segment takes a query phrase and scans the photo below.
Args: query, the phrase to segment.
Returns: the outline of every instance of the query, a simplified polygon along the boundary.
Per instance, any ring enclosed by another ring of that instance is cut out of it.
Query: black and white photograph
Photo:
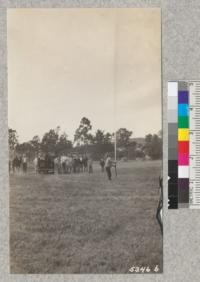
[[[10,272],[14,274],[122,274],[159,273],[163,272],[162,173],[162,110],[161,69],[161,8],[68,8],[62,9],[26,8],[13,8],[7,10],[8,117],[9,175]]]

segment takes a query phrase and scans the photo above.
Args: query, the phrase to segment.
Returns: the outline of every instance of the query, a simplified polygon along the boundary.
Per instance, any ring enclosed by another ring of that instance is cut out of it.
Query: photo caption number
[[[157,264],[154,269],[154,272],[159,272],[159,266]]]
[[[149,266],[132,266],[129,270],[129,272],[134,273],[144,273],[155,272],[155,273],[159,272],[160,268],[159,269],[159,265],[157,265],[151,269]]]

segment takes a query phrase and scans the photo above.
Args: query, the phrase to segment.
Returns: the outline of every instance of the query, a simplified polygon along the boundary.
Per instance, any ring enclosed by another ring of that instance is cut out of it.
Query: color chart
[[[168,83],[168,174],[169,178],[168,183],[168,209],[187,208],[200,208],[200,81],[173,81]]]
[[[178,207],[189,207],[189,98],[188,83],[183,81],[179,81],[181,82],[178,82]]]
[[[171,209],[177,209],[178,207],[178,161],[177,148],[178,142],[177,144],[178,136],[178,82],[169,82],[168,85],[168,178],[169,176],[168,185],[168,208]]]

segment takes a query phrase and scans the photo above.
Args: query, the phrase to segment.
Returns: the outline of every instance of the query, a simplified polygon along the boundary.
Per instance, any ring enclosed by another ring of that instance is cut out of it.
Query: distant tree
[[[146,155],[148,155],[151,159],[155,160],[157,159],[161,159],[162,157],[162,140],[157,134],[151,135],[153,134],[147,134],[145,138],[145,144],[144,146]]]
[[[157,134],[159,138],[163,139],[162,138],[163,133],[162,129],[160,130],[159,130],[158,134]]]
[[[16,148],[16,152],[21,155],[26,154],[26,155],[29,159],[33,159],[35,155],[35,149],[32,143],[31,144],[31,140],[30,142],[24,142],[20,144],[17,144]]]
[[[59,127],[55,128],[57,129],[50,129],[49,132],[45,133],[42,139],[41,144],[41,148],[43,152],[48,153],[54,153],[55,155],[56,150],[56,146],[59,140]]]
[[[56,147],[56,154],[58,155],[64,153],[68,153],[72,148],[72,142],[67,139],[67,135],[65,132],[61,134],[57,142]]]
[[[103,138],[105,138],[104,133],[104,131],[103,131],[99,129],[98,129],[95,134],[94,138],[92,139],[94,139],[94,143],[101,144],[103,144],[105,139]]]
[[[110,144],[111,143],[112,135],[113,134],[107,133],[104,135],[104,143],[106,144]]]
[[[111,153],[112,155],[114,151],[114,147],[112,143],[100,143],[96,144],[91,144],[87,145],[87,148],[85,152],[91,156],[93,160],[100,160],[100,158],[104,157],[106,153]]]
[[[125,150],[126,148],[126,154],[128,159],[132,159],[132,160],[136,158],[137,156],[136,151],[137,147],[137,143],[134,141],[128,141],[130,142],[126,145]]]
[[[17,131],[10,128],[9,128],[8,132],[9,136],[8,135],[9,139],[9,149],[12,151],[14,151],[15,148],[18,143],[18,138]]]
[[[91,123],[89,119],[85,117],[83,117],[80,122],[80,124],[75,133],[74,138],[74,143],[75,143],[80,146],[81,145],[83,145],[92,143],[93,138],[92,137],[91,131],[92,127]]]
[[[93,144],[94,142],[94,135],[93,137],[92,133],[88,133],[87,137],[87,141],[86,144]]]
[[[126,128],[120,128],[116,133],[117,139],[117,143],[119,147],[124,147],[128,146],[130,142],[130,138],[132,134],[132,131],[127,130]]]
[[[153,135],[151,134],[149,134],[145,136],[145,149],[148,150],[151,146]]]
[[[104,131],[99,129],[98,129],[95,134],[93,138],[93,143],[96,144],[106,144],[111,143],[111,134],[109,133],[104,133]]]
[[[144,144],[138,143],[137,143],[135,152],[136,154],[136,158],[140,158],[144,159],[145,157],[145,148]]]
[[[34,136],[32,140],[30,142],[32,145],[36,154],[39,152],[41,146],[40,139],[38,135]]]
[[[152,154],[152,143],[153,135],[151,134],[149,134],[145,136],[145,140],[144,149],[145,155],[149,156],[150,158]]]

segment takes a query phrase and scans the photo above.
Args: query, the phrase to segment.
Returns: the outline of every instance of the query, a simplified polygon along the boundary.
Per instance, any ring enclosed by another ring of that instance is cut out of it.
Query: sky
[[[67,133],[69,139],[73,139],[74,133],[79,124],[82,117],[90,118],[93,128],[93,133],[98,129],[102,129],[106,132],[112,132],[121,127],[125,127],[133,132],[133,137],[142,137],[149,133],[157,133],[161,128],[161,21],[160,8],[135,8],[133,9],[9,9],[7,14],[8,24],[7,30],[8,36],[8,119],[9,127],[17,130],[20,142],[30,141],[36,134],[42,137],[44,133],[58,126]]]

